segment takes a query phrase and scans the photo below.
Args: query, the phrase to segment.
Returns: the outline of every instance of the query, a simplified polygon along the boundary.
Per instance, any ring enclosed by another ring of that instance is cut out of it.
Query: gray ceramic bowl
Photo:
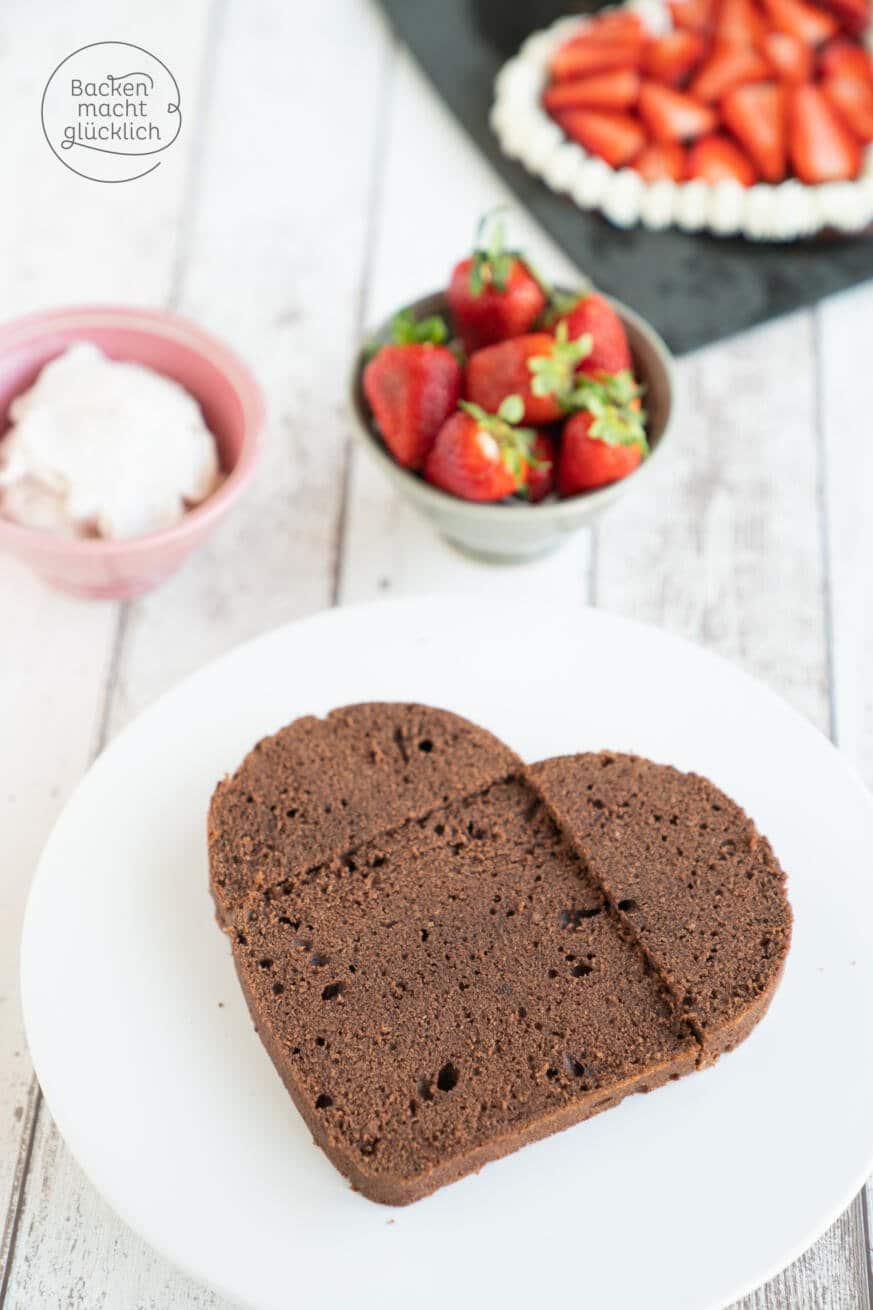
[[[672,357],[665,343],[649,325],[618,301],[611,300],[627,331],[637,375],[646,387],[645,403],[648,414],[648,436],[651,453],[635,472],[619,482],[570,498],[536,504],[483,504],[464,501],[438,489],[396,463],[382,441],[363,392],[362,375],[371,343],[390,340],[391,319],[372,333],[356,359],[352,380],[352,404],[357,419],[356,432],[364,447],[399,491],[451,544],[480,559],[500,563],[521,562],[552,551],[583,525],[588,524],[632,486],[639,486],[667,444],[675,408],[676,383]],[[435,293],[415,301],[409,307],[416,319],[436,312],[445,316],[451,329],[451,318],[444,293]]]

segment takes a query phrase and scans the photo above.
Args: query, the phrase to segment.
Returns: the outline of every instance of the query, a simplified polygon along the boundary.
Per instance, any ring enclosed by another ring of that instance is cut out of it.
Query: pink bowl
[[[0,433],[6,428],[9,407],[15,396],[30,386],[43,366],[77,340],[89,340],[113,358],[141,363],[180,383],[199,401],[207,424],[215,438],[225,479],[217,491],[170,529],[126,540],[72,539],[18,525],[0,517],[0,547],[17,556],[52,586],[82,596],[121,599],[139,594],[162,582],[206,536],[229,510],[251,478],[259,453],[265,411],[261,391],[251,372],[226,346],[191,322],[166,311],[108,306],[85,306],[47,311],[23,317],[0,327]]]

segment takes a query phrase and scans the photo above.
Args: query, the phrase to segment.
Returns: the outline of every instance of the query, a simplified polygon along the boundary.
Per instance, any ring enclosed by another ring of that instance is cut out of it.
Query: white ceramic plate
[[[725,663],[666,635],[593,611],[568,615],[428,599],[331,612],[275,632],[238,649],[179,686],[121,734],[93,767],[62,815],[43,855],[28,907],[23,944],[23,996],[32,1056],[52,1113],[83,1169],[128,1223],[179,1266],[230,1296],[252,1306],[423,1310],[491,1306],[522,1310],[554,1300],[612,1310],[702,1310],[727,1304],[799,1254],[847,1205],[873,1163],[873,956],[872,805],[863,787],[832,747],[780,701]],[[702,771],[737,798],[770,836],[788,872],[797,928],[783,983],[764,1022],[738,1051],[702,1072],[523,1151],[409,1208],[391,1211],[358,1197],[314,1146],[254,1034],[207,891],[205,811],[214,784],[258,738],[298,715],[361,699],[420,699],[474,717],[530,758],[609,745]]]

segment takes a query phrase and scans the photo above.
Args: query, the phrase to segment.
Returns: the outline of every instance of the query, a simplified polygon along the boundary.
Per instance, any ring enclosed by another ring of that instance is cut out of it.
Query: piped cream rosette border
[[[858,232],[873,221],[873,145],[866,149],[860,177],[855,181],[806,186],[794,178],[777,185],[758,184],[748,188],[729,180],[713,184],[697,180],[681,183],[665,180],[646,184],[634,170],[626,167],[616,170],[571,141],[543,109],[540,102],[552,53],[586,21],[578,16],[560,19],[547,29],[533,34],[498,73],[490,121],[504,152],[543,179],[552,190],[568,195],[582,209],[599,209],[616,225],[626,229],[639,223],[655,231],[674,225],[687,232],[708,231],[721,236],[741,235],[759,241],[781,241],[802,238],[827,227],[847,233]],[[669,10],[660,0],[631,0],[624,8],[638,14],[653,35],[671,29]],[[867,37],[868,49],[873,39],[873,27]]]

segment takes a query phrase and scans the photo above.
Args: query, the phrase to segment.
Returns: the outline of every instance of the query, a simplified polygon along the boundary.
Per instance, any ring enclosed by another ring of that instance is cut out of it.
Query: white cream
[[[730,182],[710,184],[697,180],[678,184],[663,180],[646,184],[628,169],[615,170],[566,139],[540,105],[552,52],[585,21],[576,17],[562,19],[545,31],[534,33],[497,75],[491,123],[505,153],[539,176],[555,191],[569,195],[581,209],[601,209],[615,225],[626,228],[640,222],[653,230],[675,225],[688,232],[707,230],[720,235],[741,234],[750,239],[764,241],[798,239],[829,225],[843,232],[856,232],[873,221],[873,145],[867,149],[859,181],[807,187],[794,178],[777,185],[758,184],[745,190]],[[669,10],[663,0],[630,0],[626,7],[639,15],[648,30],[659,35],[672,27]],[[873,27],[866,41],[873,49]]]
[[[179,521],[187,509],[205,499],[217,486],[219,470],[215,441],[194,398],[181,385],[142,365],[111,360],[94,345],[84,342],[73,345],[43,368],[32,388],[15,398],[10,408],[11,428],[0,443],[0,514],[23,524],[68,535],[128,538],[164,529]]]

